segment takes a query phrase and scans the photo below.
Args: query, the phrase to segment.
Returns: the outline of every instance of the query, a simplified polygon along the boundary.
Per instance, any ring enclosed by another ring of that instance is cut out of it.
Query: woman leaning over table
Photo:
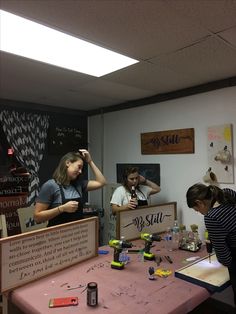
[[[204,215],[204,219],[207,231],[208,229],[209,238],[212,244],[219,262],[228,268],[231,282],[234,294],[234,301],[236,306],[236,192],[230,189],[220,189],[219,187],[212,185],[207,186],[201,183],[197,183],[188,189],[186,196],[188,206],[198,212]]]

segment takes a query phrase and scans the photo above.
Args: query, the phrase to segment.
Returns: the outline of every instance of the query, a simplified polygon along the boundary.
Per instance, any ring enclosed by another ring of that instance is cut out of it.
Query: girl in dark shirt
[[[236,192],[230,189],[220,189],[219,187],[211,185],[209,186],[199,183],[189,188],[186,195],[188,206],[204,215],[205,224],[208,231],[209,237],[215,251],[218,261],[228,268],[231,282],[234,294],[234,301],[236,305]]]

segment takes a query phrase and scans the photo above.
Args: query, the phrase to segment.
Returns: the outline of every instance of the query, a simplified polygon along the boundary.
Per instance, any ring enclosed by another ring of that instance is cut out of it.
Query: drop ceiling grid
[[[189,79],[188,75],[176,73],[176,72],[169,68],[164,64],[152,64],[149,62],[141,62],[136,64],[128,69],[123,69],[119,71],[115,72],[104,77],[104,79],[109,81],[116,82],[139,88],[143,88],[147,90],[153,91],[155,93],[161,93],[165,91],[171,84],[171,88],[177,88],[181,82],[181,80],[186,83]]]
[[[232,48],[236,49],[236,26],[234,27],[233,27],[225,31],[218,33],[219,36],[225,40],[230,44],[232,45]]]
[[[230,77],[235,75],[236,71],[236,51],[223,43],[223,42],[213,37],[211,37],[191,47],[182,50],[175,53],[151,60],[155,63],[162,64],[171,69],[177,73],[189,75],[193,76],[200,81],[207,82],[214,78],[217,79],[221,79],[224,77]]]
[[[153,91],[149,90],[146,90],[143,88],[136,87],[131,85],[114,82],[100,78],[81,86],[83,87],[80,88],[79,86],[78,91],[80,91],[89,92],[93,94],[98,95],[105,97],[115,98],[118,102],[130,100],[134,99],[147,97],[153,95]]]
[[[32,1],[24,1],[2,1],[3,8],[7,8],[25,15],[50,26],[55,27],[69,33],[86,39],[138,59],[144,60],[158,55],[164,53],[178,49],[206,36],[208,32],[189,18],[176,13],[169,9],[168,4],[162,1],[75,1],[58,1],[57,2],[48,1],[46,6],[42,1],[37,1],[32,7]]]
[[[236,9],[236,0],[180,0],[176,1],[168,0],[168,5],[177,13],[187,16],[193,20],[197,22],[203,27],[208,30],[215,33],[230,28],[235,25]]]

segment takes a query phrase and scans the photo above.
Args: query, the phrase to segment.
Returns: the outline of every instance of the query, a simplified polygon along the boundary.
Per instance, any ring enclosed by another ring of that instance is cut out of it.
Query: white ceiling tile
[[[236,49],[236,27],[232,27],[234,28],[231,28],[225,31],[218,33],[219,36],[225,40],[230,44]]]
[[[179,0],[175,1],[171,0],[167,0],[169,7],[178,14],[183,16],[187,16],[192,19],[192,21],[197,23],[210,31],[216,33],[223,30],[230,28],[236,25],[236,0]]]
[[[95,0],[68,0],[64,1],[52,0],[1,0],[1,8],[39,22],[43,24],[101,45],[132,57],[137,58],[142,62],[100,78],[78,73],[5,53],[0,53],[0,97],[9,99],[68,108],[75,108],[79,110],[92,110],[111,106],[160,94],[167,93],[210,82],[236,76],[235,34],[236,20],[236,0],[118,0],[101,1]]]
[[[82,90],[83,92],[87,92],[91,93],[95,95],[105,96],[116,99],[121,102],[121,101],[125,101],[134,99],[147,97],[153,94],[153,91],[135,87],[125,84],[121,84],[116,82],[108,81],[102,79],[98,79],[96,80],[88,83],[84,85],[80,88],[78,88],[78,91]]]
[[[155,64],[148,62],[141,62],[130,67],[113,73],[105,76],[104,79],[107,80],[120,83],[139,88],[145,88],[146,90],[150,90],[157,93],[162,93],[166,91],[175,90],[179,88],[182,80],[185,82],[183,85],[184,86],[189,78],[185,75],[181,75],[168,68],[164,65],[160,64]]]
[[[185,48],[178,51],[174,53],[163,56],[162,57],[153,59],[152,62],[163,65],[177,73],[194,76],[200,82],[205,83],[211,81],[222,79],[225,77],[231,77],[235,75],[236,71],[236,50],[231,48],[221,40],[216,38],[212,37],[190,47]]]

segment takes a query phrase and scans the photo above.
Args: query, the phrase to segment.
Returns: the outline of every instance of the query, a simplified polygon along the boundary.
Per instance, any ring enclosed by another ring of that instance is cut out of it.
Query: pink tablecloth
[[[127,264],[123,270],[115,270],[110,267],[110,263],[113,258],[113,249],[109,247],[101,248],[109,250],[109,254],[96,257],[84,262],[36,281],[14,290],[9,296],[10,300],[24,312],[28,314],[49,314],[87,313],[128,314],[133,313],[138,314],[149,313],[168,314],[166,313],[182,314],[187,313],[193,309],[199,304],[208,298],[210,294],[206,289],[175,277],[174,272],[176,270],[186,265],[186,258],[193,256],[203,257],[207,254],[204,249],[196,253],[192,253],[184,251],[167,252],[163,247],[162,243],[154,242],[155,246],[150,250],[154,253],[160,255],[168,255],[173,259],[173,264],[168,263],[164,258],[160,266],[160,268],[171,269],[173,272],[168,278],[162,278],[158,277],[153,281],[148,279],[148,270],[150,266],[158,268],[154,261],[140,261],[137,254],[130,254],[131,261]],[[49,299],[57,297],[65,297],[68,296],[78,296],[80,305],[60,308],[48,308]],[[99,303],[96,308],[88,307],[86,301],[86,291],[84,289],[89,281],[95,281],[98,285],[98,297]],[[68,290],[68,286],[73,287],[80,285],[84,286],[76,289]],[[138,247],[142,247],[142,240],[134,242]]]

